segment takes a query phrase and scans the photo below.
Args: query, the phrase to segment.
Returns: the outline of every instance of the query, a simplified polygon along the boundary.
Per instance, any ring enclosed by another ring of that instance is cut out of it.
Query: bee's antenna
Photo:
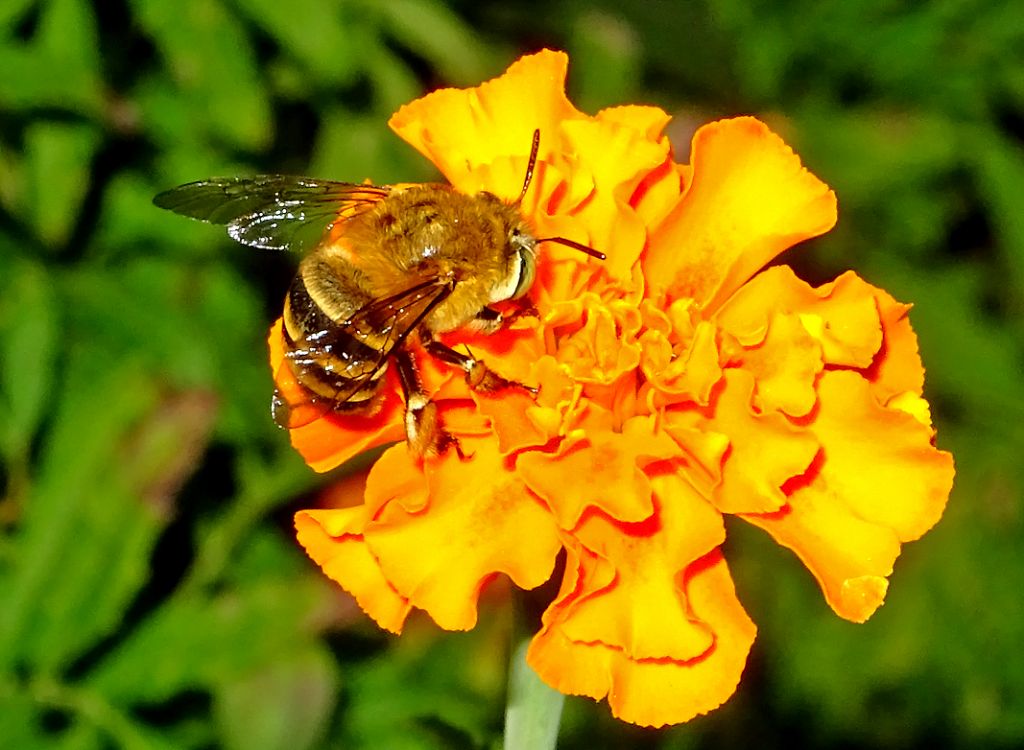
[[[601,260],[606,260],[605,254],[588,246],[566,238],[560,237],[549,237],[536,240],[538,243],[545,242],[553,242],[567,246],[581,251],[592,257]]]
[[[532,146],[526,172],[526,174],[522,190],[518,200],[521,203],[525,196],[532,179],[534,169],[538,155],[540,139],[540,130],[536,128],[533,134]]]
[[[540,135],[540,129],[534,129],[532,145],[523,186],[518,202],[521,203],[525,196],[531,182],[539,151]],[[596,259],[606,260],[605,254],[588,246],[563,237],[550,237],[536,240],[539,242],[553,242],[577,249]]]

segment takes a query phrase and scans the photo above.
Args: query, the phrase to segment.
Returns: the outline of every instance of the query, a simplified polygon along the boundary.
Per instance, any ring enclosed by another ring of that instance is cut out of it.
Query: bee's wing
[[[377,356],[357,377],[352,378],[346,388],[329,399],[307,391],[305,399],[297,402],[287,402],[279,391],[275,391],[271,412],[278,425],[291,429],[306,425],[327,414],[373,384],[393,352],[402,345],[436,307],[449,297],[454,288],[455,281],[432,277],[420,281],[397,293],[368,303],[356,311],[350,318],[327,330],[310,332],[304,340],[295,342],[295,349],[307,363],[315,361],[318,357],[329,358],[336,349],[343,349],[347,341],[352,337],[365,342],[373,341]],[[280,367],[288,367],[289,363],[285,360]]]
[[[390,195],[391,187],[337,182],[310,178],[278,175],[262,175],[248,178],[216,178],[186,184],[158,194],[153,200],[155,205],[185,216],[213,223],[226,225],[229,235],[240,243],[258,248],[279,250],[290,249],[302,251],[315,246],[332,226],[369,208]]]

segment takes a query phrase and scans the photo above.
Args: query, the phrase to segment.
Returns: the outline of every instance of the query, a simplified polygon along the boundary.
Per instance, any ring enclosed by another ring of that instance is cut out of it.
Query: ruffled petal
[[[670,658],[654,659],[632,659],[623,649],[601,642],[587,642],[570,638],[561,624],[572,616],[573,595],[582,588],[578,580],[587,575],[587,560],[594,560],[585,551],[582,559],[568,554],[566,577],[571,583],[545,614],[545,626],[530,644],[527,660],[543,679],[564,694],[588,696],[595,699],[607,698],[613,714],[619,718],[646,726],[658,726],[682,722],[717,708],[734,693],[756,633],[756,628],[739,604],[724,558],[717,549],[691,564],[679,579],[678,596],[685,597],[688,621],[696,622],[714,636],[709,648],[692,659],[679,661]]]
[[[575,427],[585,407],[582,395],[583,387],[574,382],[569,373],[567,367],[559,363],[551,355],[545,355],[536,362],[535,372],[538,391],[534,404],[526,407],[525,414],[531,425],[551,439],[564,436]]]
[[[467,457],[463,461],[450,450],[440,460],[419,465],[403,446],[396,446],[371,471],[368,483],[368,501],[379,507],[364,533],[368,548],[379,561],[385,577],[414,606],[425,610],[443,629],[466,630],[475,626],[477,597],[484,584],[499,572],[508,575],[518,587],[529,590],[549,579],[560,545],[552,516],[507,467],[495,443],[488,439],[464,438],[461,445]],[[422,509],[416,500],[411,511],[402,501],[416,472],[422,472],[419,487],[425,488],[429,499]]]
[[[528,391],[521,389],[509,389],[510,392],[495,394],[474,394],[473,398],[480,413],[489,418],[494,435],[497,439],[499,452],[504,456],[525,448],[541,446],[548,442],[552,435],[544,426],[531,416],[531,411],[535,409],[535,399]]]
[[[608,256],[601,266],[604,272],[623,283],[630,283],[632,276],[632,269],[646,241],[646,226],[628,203],[647,174],[670,158],[669,144],[654,128],[667,123],[668,117],[649,108],[617,111],[617,116],[567,122],[563,127],[563,152],[574,155],[577,162],[589,171],[588,179],[593,185],[593,191],[582,205],[565,209],[587,226],[589,244]]]
[[[924,370],[919,354],[917,338],[910,324],[909,313],[911,306],[899,303],[884,290],[864,284],[872,290],[878,307],[883,333],[883,341],[866,376],[872,384],[872,389],[880,403],[888,403],[895,397],[905,394],[922,395],[924,380]]]
[[[796,492],[787,506],[776,513],[760,515],[743,515],[745,519],[768,532],[778,543],[793,550],[818,581],[829,605],[838,615],[853,622],[864,622],[882,605],[887,589],[889,576],[900,550],[899,540],[892,530],[864,521],[842,503],[833,501],[826,487],[820,485],[814,488]]]
[[[734,586],[723,556],[716,550],[689,567],[684,576],[684,590],[693,617],[703,622],[714,634],[714,645],[698,658],[680,665],[663,660],[634,661],[619,657],[613,667],[614,692],[609,695],[609,704],[615,717],[640,725],[656,727],[684,722],[719,707],[735,692],[756,635],[756,628],[737,598]]]
[[[415,514],[425,511],[430,501],[429,489],[425,480],[422,465],[413,459],[406,445],[396,445],[385,451],[375,463],[368,476],[365,491],[364,502],[370,518],[374,520],[389,503],[399,504],[406,513]],[[443,462],[453,460],[451,451],[446,453],[434,460]]]
[[[725,355],[731,365],[751,373],[755,377],[756,387],[753,404],[762,412],[781,412],[794,417],[805,416],[816,404],[815,382],[824,365],[820,344],[809,334],[799,316],[792,314],[777,314],[770,319],[764,340],[752,347],[735,346],[727,348]]]
[[[384,629],[399,634],[411,607],[408,599],[397,592],[384,575],[378,562],[367,546],[363,534],[368,515],[364,506],[339,509],[305,510],[297,513],[294,520],[298,540],[312,560],[317,563],[328,577],[338,583],[355,598],[359,606]]]
[[[869,384],[856,373],[838,371],[826,373],[819,384],[821,408],[810,428],[819,440],[826,457],[820,476],[826,481],[832,494],[844,499],[860,518],[892,528],[903,542],[917,539],[938,521],[952,486],[953,464],[951,454],[936,449],[933,444],[934,430],[903,410],[882,407],[872,395]]]
[[[836,198],[827,186],[802,167],[801,162],[788,146],[762,123],[747,116],[709,124],[696,131],[691,149],[692,180],[680,203],[653,232],[643,264],[650,297],[693,298],[706,310],[712,311],[773,258],[796,243],[828,231],[836,221]]]
[[[668,408],[664,420],[665,430],[688,449],[693,432],[716,433],[727,438],[729,447],[725,453],[721,471],[721,481],[713,490],[712,501],[722,513],[769,512],[782,508],[787,499],[781,487],[789,480],[804,473],[818,452],[818,442],[810,433],[794,425],[781,414],[756,414],[751,405],[754,388],[754,377],[743,370],[727,369],[723,379],[724,385],[712,408],[701,410]]]
[[[529,153],[534,129],[541,130],[541,160],[551,149],[563,121],[584,117],[569,101],[564,91],[569,58],[563,53],[544,50],[536,54],[520,58],[501,76],[472,89],[441,89],[402,107],[389,121],[391,128],[436,165],[453,185],[459,188],[478,166],[492,162],[498,156],[522,154],[524,162]],[[521,187],[524,171],[519,175],[519,185],[492,186],[492,191],[501,196],[515,198]]]
[[[722,513],[737,513],[795,551],[817,578],[830,605],[845,619],[863,621],[881,604],[901,544],[924,533],[939,518],[952,483],[952,457],[934,448],[929,406],[922,396],[923,372],[905,307],[851,273],[814,289],[784,266],[757,271],[793,244],[827,231],[836,222],[835,196],[767,126],[750,117],[711,123],[694,135],[690,165],[676,164],[663,130],[669,117],[654,107],[617,107],[590,117],[579,113],[565,96],[566,55],[545,51],[523,58],[501,76],[471,90],[440,90],[401,109],[390,121],[395,131],[432,160],[461,192],[488,191],[515,203],[536,235],[585,242],[608,256],[601,262],[561,243],[540,243],[534,284],[527,299],[498,305],[507,322],[494,336],[452,330],[441,340],[481,358],[494,373],[526,386],[473,393],[458,370],[439,363],[409,338],[424,386],[460,449],[423,459],[397,444],[378,458],[355,507],[302,512],[295,516],[299,539],[315,560],[383,626],[397,632],[414,606],[449,630],[473,627],[481,588],[501,573],[524,589],[547,581],[562,550],[566,564],[561,586],[527,655],[543,680],[562,692],[607,699],[614,715],[648,727],[681,722],[717,707],[734,692],[756,632],[740,604],[720,550],[725,537]],[[328,415],[292,432],[292,441],[313,467],[324,471],[365,448],[405,437],[397,379],[389,372],[375,417]],[[283,360],[280,324],[271,331],[271,356],[280,392],[297,403],[304,396]],[[519,201],[532,135],[538,127],[542,138],[529,190]]]
[[[859,368],[869,367],[882,345],[882,326],[875,298],[876,290],[852,273],[845,273],[832,282],[815,289],[800,279],[787,266],[776,266],[757,275],[726,302],[714,318],[718,325],[747,347],[754,347],[763,342],[773,316],[781,314],[796,314],[809,335],[820,345],[824,362],[829,365]]]
[[[793,549],[818,580],[830,605],[841,617],[859,622],[865,620],[882,604],[889,575],[902,543],[918,538],[939,519],[952,486],[954,469],[951,455],[932,446],[933,431],[908,412],[881,406],[871,393],[871,385],[855,372],[834,371],[823,374],[819,387],[820,406],[809,428],[820,442],[823,451],[807,473],[788,487],[788,504],[776,514],[743,517],[767,530],[779,543]]]
[[[610,586],[576,603],[561,628],[572,641],[602,643],[620,650],[632,660],[668,658],[678,661],[687,661],[705,653],[714,641],[713,632],[691,617],[678,580],[682,570],[724,542],[725,532],[721,517],[681,476],[664,467],[649,480],[657,498],[658,514],[639,524],[617,524],[597,514],[587,517],[573,535],[577,541],[613,567],[616,576]]]
[[[516,467],[527,486],[548,504],[562,529],[574,528],[588,508],[595,508],[622,522],[638,522],[649,518],[653,512],[650,483],[641,468],[654,461],[678,455],[679,449],[670,437],[656,428],[652,421],[643,417],[629,420],[621,432],[595,432],[564,440],[556,453],[526,452],[519,457]]]
[[[641,351],[641,368],[655,394],[648,403],[653,410],[663,405],[685,400],[705,407],[710,402],[712,391],[722,377],[716,328],[708,322],[702,320],[693,331],[688,343],[682,351],[676,352],[681,346],[673,346],[669,337],[655,330],[648,330],[640,337]]]
[[[637,132],[642,139],[654,143],[663,143],[668,148],[668,139],[662,133],[671,120],[671,116],[659,107],[646,105],[621,105],[606,108],[598,112],[595,118],[598,122],[614,123],[624,125]]]
[[[572,315],[574,331],[563,334],[559,340],[558,357],[568,368],[578,382],[609,385],[625,374],[635,371],[639,363],[641,350],[636,335],[641,325],[641,317],[636,307],[620,301],[607,304],[601,301],[592,293],[587,293],[579,302],[585,312],[582,327],[578,327],[579,312]],[[564,307],[571,309],[576,306],[568,302]]]

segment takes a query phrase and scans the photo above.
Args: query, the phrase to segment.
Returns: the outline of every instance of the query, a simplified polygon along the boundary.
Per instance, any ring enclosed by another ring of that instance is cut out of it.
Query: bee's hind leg
[[[512,387],[519,387],[536,394],[536,389],[518,382],[509,380],[492,371],[483,361],[457,351],[439,341],[431,340],[425,343],[426,351],[439,360],[462,369],[465,373],[466,382],[472,390],[486,393]]]
[[[450,447],[454,447],[461,459],[463,454],[459,446],[458,440],[444,429],[436,402],[432,401],[422,388],[414,361],[407,351],[401,350],[394,354],[396,367],[406,403],[405,426],[409,448],[416,456],[429,457],[441,455]]]

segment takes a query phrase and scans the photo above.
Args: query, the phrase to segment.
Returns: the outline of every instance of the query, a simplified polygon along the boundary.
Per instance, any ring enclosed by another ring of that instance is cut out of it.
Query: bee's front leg
[[[505,322],[505,318],[500,312],[489,307],[483,307],[467,325],[468,329],[489,335],[500,329]]]
[[[430,399],[421,385],[414,361],[407,351],[399,350],[394,355],[396,367],[406,403],[405,424],[409,448],[416,456],[429,457],[441,455],[450,447],[454,447],[459,455],[463,456],[457,439],[443,428],[437,404]]]
[[[437,359],[460,368],[465,372],[466,382],[472,390],[487,393],[511,387],[520,387],[536,395],[536,389],[521,383],[509,380],[492,371],[483,361],[457,351],[439,341],[432,340],[425,342],[425,349]]]
[[[506,315],[489,307],[483,307],[466,327],[472,330],[489,335],[496,332],[507,323],[521,317],[539,317],[539,313],[533,303],[524,298],[510,313]]]

